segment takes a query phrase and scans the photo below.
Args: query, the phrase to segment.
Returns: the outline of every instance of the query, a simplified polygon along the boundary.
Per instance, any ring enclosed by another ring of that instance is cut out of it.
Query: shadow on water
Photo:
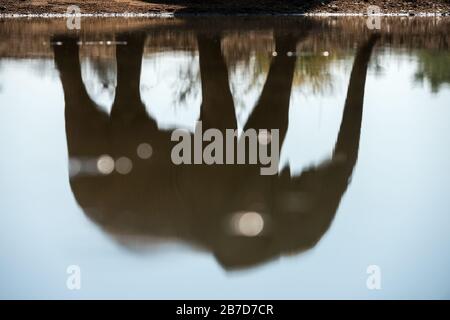
[[[104,174],[71,174],[70,184],[76,200],[88,217],[113,237],[131,236],[141,238],[173,238],[204,248],[212,253],[225,269],[245,268],[258,265],[285,254],[297,253],[313,247],[329,228],[348,185],[357,159],[363,109],[365,81],[371,53],[378,39],[376,34],[370,35],[358,47],[351,72],[342,120],[334,150],[330,158],[321,165],[307,169],[298,176],[292,176],[288,167],[275,175],[260,175],[260,164],[232,165],[174,165],[170,156],[175,143],[171,139],[171,132],[159,129],[154,119],[148,114],[140,96],[141,65],[146,32],[135,31],[116,35],[116,39],[128,45],[116,45],[117,73],[116,93],[110,114],[105,113],[90,99],[82,80],[77,37],[59,36],[52,39],[55,60],[64,92],[66,129],[69,159],[81,166],[90,159],[108,162],[102,155],[110,155],[122,169]],[[267,77],[258,101],[243,129],[279,129],[280,148],[287,133],[289,107],[293,77],[297,58],[286,53],[294,52],[298,44],[308,38],[309,27],[294,32],[273,30],[277,56],[272,57]],[[235,108],[229,84],[228,70],[221,48],[223,34],[219,31],[205,33],[198,30],[196,37],[198,47],[202,95],[200,118],[204,129],[216,128],[222,132],[237,127]]]
[[[195,14],[195,15],[202,14],[271,14],[269,15],[278,14],[306,13],[320,6],[328,4],[331,0],[290,0],[289,2],[281,3],[277,0],[210,0],[205,3],[205,1],[193,0],[143,0],[155,4],[173,5],[176,6],[173,13],[176,15]]]

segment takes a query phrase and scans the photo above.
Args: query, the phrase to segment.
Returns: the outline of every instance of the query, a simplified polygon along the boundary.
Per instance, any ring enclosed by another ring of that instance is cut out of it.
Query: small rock
[[[328,6],[330,7],[329,8],[333,11],[338,11],[338,9],[339,9],[337,5],[333,4],[332,4]]]

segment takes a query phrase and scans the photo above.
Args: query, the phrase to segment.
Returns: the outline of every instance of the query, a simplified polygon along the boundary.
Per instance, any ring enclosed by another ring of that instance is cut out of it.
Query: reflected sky
[[[450,200],[444,195],[450,176],[445,169],[450,160],[448,120],[450,91],[444,80],[438,86],[417,76],[433,70],[425,60],[427,49],[410,53],[393,49],[382,43],[375,48],[367,74],[358,154],[352,177],[329,228],[321,236],[317,244],[305,252],[288,252],[245,268],[227,269],[201,241],[188,241],[182,236],[162,237],[157,234],[111,234],[90,218],[70,187],[68,169],[67,118],[60,74],[51,59],[0,59],[0,144],[3,150],[0,160],[0,229],[0,277],[2,298],[271,298],[448,298],[450,293],[448,285],[449,255]],[[302,81],[294,76],[288,111],[289,124],[284,143],[279,171],[290,167],[290,176],[294,177],[331,157],[342,121],[350,76],[359,49],[355,46],[348,48],[338,57],[328,59],[324,73],[333,87],[317,91],[312,78]],[[143,55],[139,89],[145,109],[161,131],[182,127],[192,131],[201,112],[202,94],[198,52],[165,49],[160,52]],[[270,50],[255,49],[244,62],[230,63],[230,57],[225,54],[238,127],[244,127],[254,109],[266,80],[271,59]],[[89,97],[108,113],[114,100],[117,69],[111,59],[81,59],[81,75]],[[80,265],[82,272],[82,290],[70,291],[65,288],[66,267],[72,264]],[[382,291],[371,291],[366,288],[366,267],[372,264],[380,265],[382,272]],[[191,74],[195,93],[188,94],[183,102],[174,102],[186,86],[179,72]],[[306,62],[298,57],[295,70],[305,77],[301,64]],[[324,49],[320,48],[311,54],[322,60]],[[368,40],[366,36],[353,39],[360,45]],[[269,62],[255,62],[259,54]],[[103,63],[103,74],[95,64]]]

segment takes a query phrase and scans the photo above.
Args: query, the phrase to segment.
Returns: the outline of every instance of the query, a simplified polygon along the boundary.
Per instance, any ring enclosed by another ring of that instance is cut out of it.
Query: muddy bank
[[[150,0],[146,1],[130,0],[77,0],[73,1],[57,0],[46,1],[42,0],[3,0],[0,5],[0,14],[6,15],[15,14],[40,14],[53,13],[62,14],[67,13],[68,6],[74,4],[80,7],[82,14],[122,13],[171,14],[175,15],[192,14],[298,14],[311,13],[315,14],[326,13],[338,13],[361,14],[366,13],[368,5],[376,5],[380,7],[382,13],[389,14],[417,14],[430,13],[446,15],[450,13],[450,0],[399,0],[395,1],[383,0],[290,0],[283,1],[277,0],[210,0],[206,1],[198,0]]]
[[[84,42],[98,41],[98,46],[88,46],[95,57],[113,55],[114,47],[106,45],[108,40],[115,40],[115,34],[140,30],[148,34],[144,53],[162,52],[166,50],[192,52],[197,50],[196,33],[217,32],[222,31],[224,35],[223,48],[225,55],[234,61],[242,60],[242,56],[247,56],[249,51],[266,52],[271,53],[273,49],[272,37],[274,28],[282,33],[308,28],[311,37],[304,44],[309,46],[307,52],[312,52],[328,50],[336,54],[354,46],[355,41],[361,37],[368,37],[373,31],[368,29],[365,17],[282,17],[236,17],[231,19],[227,17],[155,19],[141,18],[132,19],[120,18],[113,19],[88,17],[82,19],[82,30],[67,30],[65,19],[43,19],[39,18],[25,19],[3,19],[0,23],[0,58],[51,58],[53,53],[50,41],[56,35],[74,35]],[[377,31],[380,35],[379,44],[390,48],[406,50],[422,49],[448,51],[450,46],[450,36],[447,31],[450,27],[450,17],[381,17],[381,29]]]

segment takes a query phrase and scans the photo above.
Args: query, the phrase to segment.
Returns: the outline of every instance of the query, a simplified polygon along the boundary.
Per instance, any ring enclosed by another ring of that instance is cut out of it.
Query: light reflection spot
[[[99,157],[97,161],[97,168],[99,172],[105,175],[112,173],[114,169],[114,159],[108,155],[103,155]]]
[[[264,225],[264,221],[262,217],[259,213],[255,212],[246,212],[244,213],[237,213],[232,217],[231,222],[232,231],[236,234],[249,237],[254,237],[259,235],[263,231]]]
[[[81,171],[82,166],[81,161],[75,158],[70,158],[69,161],[69,176],[72,177],[73,177],[79,174]]]
[[[132,169],[132,162],[129,158],[125,157],[121,157],[115,161],[115,168],[117,172],[124,175],[130,173]]]
[[[137,150],[137,155],[142,159],[148,159],[152,156],[153,150],[150,144],[146,143],[142,143],[138,145]]]

